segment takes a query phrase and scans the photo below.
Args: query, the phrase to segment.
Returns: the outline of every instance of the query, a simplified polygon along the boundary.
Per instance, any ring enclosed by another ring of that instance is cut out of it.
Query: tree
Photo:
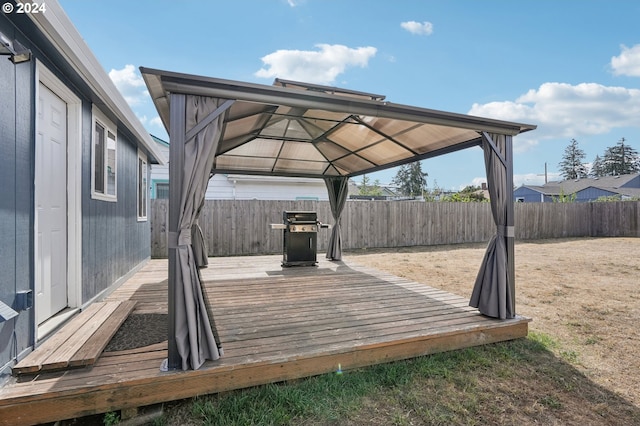
[[[480,186],[468,185],[463,189],[459,192],[448,195],[443,197],[441,201],[446,202],[485,202],[490,201],[485,198]]]
[[[561,188],[560,194],[556,197],[557,196],[552,196],[552,201],[555,203],[572,203],[576,201],[577,195],[576,193],[569,194],[565,194],[564,190],[562,189]]]
[[[420,160],[412,163],[402,165],[399,169],[392,181],[392,184],[398,187],[400,194],[407,196],[422,196],[426,189],[427,183],[426,177],[428,174],[422,171]]]
[[[370,178],[363,174],[361,184],[359,188],[359,195],[378,196],[382,195],[382,189],[380,186],[379,180],[375,180],[371,186],[370,182]]]
[[[566,180],[573,179],[586,178],[588,175],[586,166],[582,162],[586,156],[585,152],[578,147],[578,142],[573,138],[565,149],[562,160],[558,165],[561,174]]]
[[[594,178],[599,177],[605,176],[605,174],[602,159],[597,154],[592,164],[591,170],[590,171],[589,176]]]
[[[614,146],[606,149],[602,163],[604,175],[610,176],[636,173],[640,172],[640,157],[637,151],[627,144],[625,144],[625,138],[623,138]]]

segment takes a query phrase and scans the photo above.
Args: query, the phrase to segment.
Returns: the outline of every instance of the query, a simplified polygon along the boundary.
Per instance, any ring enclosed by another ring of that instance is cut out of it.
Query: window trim
[[[141,150],[138,150],[136,169],[136,183],[137,181],[136,190],[136,203],[137,219],[140,223],[148,220],[149,202],[149,169],[147,157]],[[142,175],[141,167],[143,163],[144,173],[143,182],[139,182]],[[142,200],[144,203],[144,214],[141,214],[140,209]],[[144,185],[144,191],[140,191],[142,190]]]
[[[117,202],[118,170],[118,140],[116,127],[112,121],[98,108],[94,105],[92,109],[91,144],[91,198],[104,201],[113,202]],[[105,142],[103,155],[104,177],[105,192],[96,191],[96,186],[95,178],[96,166],[95,133],[96,123],[105,128]],[[106,190],[107,180],[107,157],[109,133],[115,136],[115,183],[114,194],[108,194]]]

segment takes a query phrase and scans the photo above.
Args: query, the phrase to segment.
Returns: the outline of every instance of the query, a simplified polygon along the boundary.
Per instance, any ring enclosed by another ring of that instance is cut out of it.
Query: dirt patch
[[[566,239],[516,243],[516,310],[518,314],[533,318],[529,331],[545,333],[557,341],[556,355],[571,363],[595,383],[619,395],[636,406],[640,406],[640,359],[637,355],[640,348],[638,325],[640,321],[640,238],[606,238],[602,239]],[[485,244],[462,245],[350,251],[344,255],[349,260],[454,293],[469,298],[485,249]]]
[[[110,341],[105,349],[105,352],[121,351],[143,347],[162,342],[167,340],[168,332],[168,314],[132,314],[124,322]]]

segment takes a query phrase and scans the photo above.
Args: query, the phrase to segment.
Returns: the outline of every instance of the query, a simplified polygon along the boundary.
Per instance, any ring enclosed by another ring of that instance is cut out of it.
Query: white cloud
[[[416,21],[406,21],[408,22],[403,22],[399,25],[407,31],[413,34],[420,35],[431,35],[433,32],[433,25],[431,22],[425,21],[421,23]]]
[[[513,178],[514,180],[514,186],[518,187],[524,185],[545,185],[545,177],[544,173],[540,173],[536,174],[532,173],[526,174],[514,174]],[[560,173],[552,172],[554,173],[549,172],[546,177],[548,182],[562,180]]]
[[[545,185],[545,177],[544,173],[528,173],[524,174],[513,174],[514,186],[519,187],[523,185]],[[458,190],[462,190],[468,185],[479,186],[481,187],[483,183],[487,183],[487,177],[474,177],[470,184],[461,184],[458,188]],[[557,173],[553,173],[549,172],[546,177],[548,182],[562,180],[561,174]]]
[[[621,47],[621,55],[612,57],[610,64],[614,75],[622,75],[636,77],[640,77],[640,44],[639,44],[629,48],[623,45]]]
[[[109,72],[109,76],[129,105],[132,106],[138,105],[148,99],[148,93],[144,81],[133,65],[127,64],[124,68],[119,70],[113,69]]]
[[[470,185],[481,187],[483,183],[487,184],[487,178],[485,177],[476,177],[474,178],[473,178],[471,183]],[[460,190],[464,189],[464,188],[469,185],[464,184],[466,185],[461,185]]]
[[[342,45],[316,44],[320,51],[281,50],[271,53],[261,58],[265,66],[255,73],[256,77],[267,78],[281,78],[320,84],[332,84],[339,75],[345,72],[347,68],[356,66],[361,67],[366,67],[370,59],[375,56],[377,49],[373,47],[366,47],[352,48]]]
[[[605,134],[618,127],[640,127],[640,90],[620,87],[611,87],[593,83],[585,83],[574,85],[563,83],[544,83],[537,89],[532,89],[514,101],[493,102],[485,104],[474,104],[468,114],[472,115],[535,124],[539,127],[530,135],[526,133],[517,137],[514,143],[514,149],[521,152],[537,144],[537,140],[558,138],[567,139],[588,135]]]
[[[154,126],[164,130],[164,125],[162,122],[162,121],[159,116],[156,116],[150,120],[149,123],[152,126]]]

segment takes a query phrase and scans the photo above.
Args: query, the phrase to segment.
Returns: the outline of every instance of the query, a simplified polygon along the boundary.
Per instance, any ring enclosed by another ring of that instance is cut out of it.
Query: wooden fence
[[[349,249],[485,242],[495,233],[489,203],[435,203],[411,201],[350,201],[346,203],[341,222],[343,249]],[[321,222],[333,224],[329,203],[320,201],[224,200],[208,200],[200,219],[211,256],[248,255],[282,253],[282,230],[271,230],[270,223],[282,223],[282,211],[316,211]],[[572,237],[640,236],[640,202],[579,203],[517,203],[515,207],[516,239],[523,240]],[[166,233],[167,229],[168,200],[151,200],[151,257],[167,257]],[[330,230],[320,229],[318,237],[318,252],[326,251]]]

